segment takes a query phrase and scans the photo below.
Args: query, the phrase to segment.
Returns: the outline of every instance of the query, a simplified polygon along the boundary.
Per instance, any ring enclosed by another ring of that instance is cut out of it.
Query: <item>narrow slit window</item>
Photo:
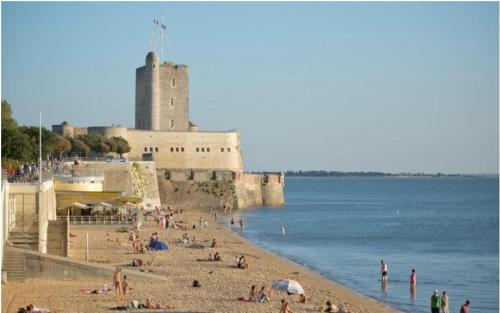
[[[224,148],[222,146],[221,151],[222,152],[224,152]]]
[[[179,147],[177,147],[175,148],[176,152],[179,152]]]
[[[173,152],[174,152],[174,148],[172,147],[170,147],[170,151]]]
[[[174,120],[172,119],[170,119],[170,127],[173,128],[174,126]]]
[[[181,152],[184,152],[184,147],[181,147]]]
[[[201,150],[201,152],[205,152],[205,148],[202,147]]]
[[[207,152],[210,152],[210,148],[207,148]]]
[[[197,152],[199,152],[199,148],[197,146],[196,151]]]
[[[174,77],[172,80],[172,87],[175,87],[176,85],[176,81]]]
[[[174,98],[171,98],[170,101],[171,106],[174,106]]]
[[[153,152],[153,147],[150,147],[150,152]]]
[[[147,152],[147,147],[144,147],[144,152]]]
[[[231,152],[231,148],[228,147],[227,150],[227,152]]]
[[[159,148],[157,146],[155,149],[155,152],[159,152]]]

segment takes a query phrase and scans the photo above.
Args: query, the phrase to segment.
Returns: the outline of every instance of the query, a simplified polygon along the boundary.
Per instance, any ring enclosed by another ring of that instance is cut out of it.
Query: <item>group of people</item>
[[[245,269],[249,268],[249,266],[248,262],[247,262],[245,257],[243,255],[240,257],[236,256],[235,259],[235,266],[238,268]]]
[[[243,230],[244,226],[244,222],[242,218],[241,217],[239,221],[240,229],[241,230]],[[232,216],[230,222],[231,228],[234,227],[235,223],[235,221],[233,217]]]
[[[127,276],[123,276],[123,280],[122,281],[121,272],[121,267],[116,267],[116,269],[113,276],[113,285],[115,289],[116,296],[121,297],[125,300],[128,300],[128,296],[130,288],[129,283]]]
[[[431,309],[431,313],[449,313],[449,307],[448,292],[444,290],[440,296],[438,289],[435,289],[430,302]],[[380,270],[382,285],[384,286],[388,280],[388,266],[382,258]],[[412,269],[409,280],[410,284],[410,288],[412,295],[414,295],[417,281],[416,270]],[[466,300],[466,302],[461,306],[460,313],[469,313],[470,300]]]
[[[39,168],[38,163],[33,162],[29,163],[20,164],[16,167],[6,165],[2,166],[3,171],[7,174],[7,180],[10,182],[32,182],[38,180]]]
[[[271,301],[270,300],[268,293],[267,295],[266,287],[262,286],[260,290],[258,291],[257,292],[256,285],[252,285],[248,297],[240,297],[239,299],[240,301],[249,302],[258,302],[262,303]]]
[[[140,243],[140,233],[137,231],[131,231],[129,234],[129,242],[132,242],[133,252],[135,254],[144,254],[146,251],[146,249],[142,243]]]

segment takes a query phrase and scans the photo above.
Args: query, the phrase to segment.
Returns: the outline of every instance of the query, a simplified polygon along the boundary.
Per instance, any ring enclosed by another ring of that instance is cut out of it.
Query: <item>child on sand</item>
[[[124,276],[123,283],[123,296],[124,300],[128,300],[129,283],[127,279],[127,276]]]

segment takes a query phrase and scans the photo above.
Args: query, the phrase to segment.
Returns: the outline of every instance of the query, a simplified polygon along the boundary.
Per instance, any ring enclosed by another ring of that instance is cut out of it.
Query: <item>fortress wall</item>
[[[124,163],[102,162],[83,162],[80,166],[88,169],[91,174],[94,171],[102,171],[104,174],[103,191],[113,191],[124,192],[130,196],[142,198],[148,203],[155,205],[159,205],[160,201],[156,171],[156,168],[154,162],[140,162]]]
[[[263,182],[262,187],[263,205],[275,207],[276,206],[281,206],[285,204],[284,195],[284,176],[281,172],[280,174],[265,174],[263,178],[264,184]]]
[[[127,139],[132,149],[128,155],[129,158],[142,158],[142,153],[153,153],[157,168],[192,169],[222,169],[236,171],[241,171],[243,167],[240,149],[240,140],[239,133],[233,132],[178,132],[156,131],[148,131],[128,129]]]
[[[108,138],[113,137],[120,137],[120,136],[126,139],[127,137],[127,128],[125,127],[111,126],[113,127],[101,127],[99,126],[95,127],[88,127],[88,134],[95,133],[99,134]]]
[[[73,136],[76,137],[82,135],[87,135],[88,133],[88,129],[85,127],[74,127],[73,130]]]
[[[234,183],[226,181],[204,180],[170,180],[165,177],[165,170],[158,170],[158,183],[160,194],[161,203],[172,208],[191,209],[202,209],[207,210],[212,209],[223,210],[227,210],[235,207],[234,192]],[[197,176],[194,174],[193,178]],[[198,176],[201,179],[202,176]]]
[[[235,181],[235,187],[237,202],[237,208],[246,208],[262,206],[263,205],[263,201],[261,185],[261,176],[256,174],[243,174],[239,179]]]

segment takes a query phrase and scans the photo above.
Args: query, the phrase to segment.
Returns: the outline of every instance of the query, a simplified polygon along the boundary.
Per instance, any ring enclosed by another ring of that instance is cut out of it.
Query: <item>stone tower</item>
[[[158,55],[154,52],[149,52],[146,57],[146,65],[136,69],[136,97],[135,108],[136,112],[135,125],[135,129],[151,130],[174,131],[189,131],[189,101],[188,78],[188,67],[185,65],[178,65],[168,62],[160,63]]]

